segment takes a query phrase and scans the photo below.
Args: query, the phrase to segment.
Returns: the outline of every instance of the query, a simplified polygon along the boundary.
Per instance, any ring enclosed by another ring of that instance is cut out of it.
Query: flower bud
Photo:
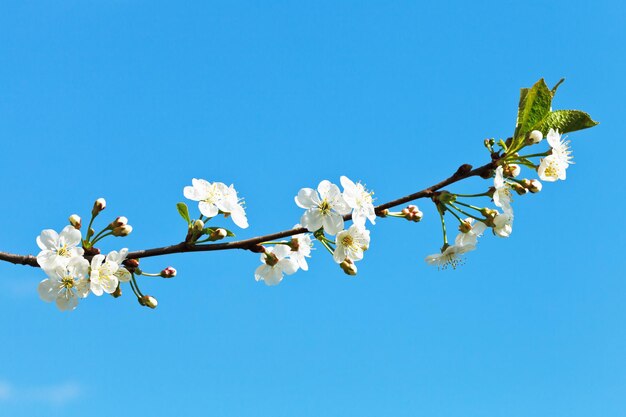
[[[128,219],[127,218],[123,216],[118,216],[114,221],[110,223],[109,228],[113,229],[119,227],[127,225],[128,221]]]
[[[529,143],[534,144],[540,143],[543,138],[543,135],[541,131],[535,130],[533,130],[529,135],[528,139]]]
[[[539,180],[533,179],[529,181],[528,191],[529,191],[532,193],[537,193],[541,191],[542,189],[542,184]]]
[[[127,267],[128,268],[138,268],[139,266],[139,259],[127,259],[123,261],[123,265]]]
[[[145,295],[139,298],[138,297],[138,302],[143,306],[145,306],[154,309],[157,307],[158,303],[157,299],[149,295]]]
[[[97,216],[98,214],[106,208],[106,202],[104,198],[98,198],[94,203],[94,205],[92,209],[92,213],[91,213],[93,217]]]
[[[409,205],[402,211],[405,216],[406,219],[410,221],[417,222],[421,221],[423,214],[416,205]],[[406,210],[406,213],[403,212]]]
[[[203,229],[204,229],[205,225],[203,221],[198,219],[199,220],[195,220],[193,224],[193,230],[198,233],[202,233]]]
[[[508,164],[503,167],[503,174],[507,177],[516,177],[520,174],[521,170],[520,166],[516,164]]]
[[[113,236],[120,237],[128,236],[132,231],[133,229],[131,225],[125,224],[127,225],[117,227],[112,230],[112,232]]]
[[[527,193],[528,191],[525,187],[518,183],[513,183],[509,186],[519,195],[523,195]]]
[[[69,218],[69,222],[75,229],[80,230],[82,223],[80,216],[79,216],[76,214],[72,214]]]
[[[209,240],[211,241],[215,241],[220,240],[226,237],[227,235],[227,231],[222,228],[218,228],[214,230],[209,234]]]
[[[160,276],[164,278],[171,278],[175,277],[177,273],[176,269],[170,266],[167,267],[160,272]]]
[[[358,271],[356,266],[353,261],[348,258],[346,258],[340,265],[341,269],[348,275],[353,276],[357,275]]]

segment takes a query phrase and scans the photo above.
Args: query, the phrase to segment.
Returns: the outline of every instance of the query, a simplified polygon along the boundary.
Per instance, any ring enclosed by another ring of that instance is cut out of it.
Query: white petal
[[[315,208],[311,208],[313,209],[309,209],[302,215],[300,223],[307,229],[312,232],[314,232],[318,230],[322,227],[323,223],[323,217],[320,211]]]
[[[50,229],[46,229],[41,232],[40,236],[38,236],[36,240],[38,245],[41,250],[52,250],[56,251],[58,244],[59,237],[56,231]]]
[[[298,265],[296,261],[290,258],[287,258],[280,260],[277,265],[285,274],[290,275],[294,273],[298,270]]]
[[[216,216],[219,212],[217,206],[211,203],[203,201],[199,201],[199,209],[201,213],[202,214],[207,217],[211,218]]]
[[[56,304],[60,311],[69,311],[73,310],[77,307],[78,303],[78,297],[71,291],[63,291],[56,299]]]
[[[298,193],[298,194],[295,198],[295,202],[299,207],[307,209],[317,207],[322,203],[317,192],[310,188],[302,188]]]
[[[59,237],[59,242],[61,246],[66,245],[69,247],[74,247],[78,245],[81,241],[81,232],[72,226],[68,224],[62,231]]]
[[[52,279],[44,279],[39,283],[38,288],[38,292],[39,296],[42,300],[47,302],[51,302],[56,299],[55,284]]]
[[[322,223],[325,231],[330,234],[334,235],[344,229],[344,221],[342,216],[337,213],[332,212],[327,215],[323,217]]]

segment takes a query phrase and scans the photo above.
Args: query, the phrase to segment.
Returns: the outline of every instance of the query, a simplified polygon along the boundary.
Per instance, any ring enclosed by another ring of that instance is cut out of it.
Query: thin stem
[[[551,150],[543,153],[539,153],[526,155],[522,155],[515,158],[516,159],[528,158],[535,157],[547,156],[551,154]]]
[[[482,208],[477,207],[469,204],[464,203],[460,201],[456,201],[456,203],[475,210],[480,211],[482,212]]]
[[[91,245],[92,243],[92,246],[96,243],[104,238],[113,234],[113,232],[111,231],[108,233],[106,233],[102,235],[96,239],[92,240]]]
[[[440,217],[442,227],[443,239],[443,247],[447,247],[448,246],[446,229],[444,215],[442,211],[444,210],[438,210]]]
[[[454,211],[450,210],[448,210],[450,213],[458,219],[460,223],[464,223],[464,220],[459,217]],[[456,208],[453,204],[447,204],[451,207]],[[466,214],[462,212],[462,211],[460,212],[464,214]]]
[[[483,192],[485,193],[475,194],[463,194],[451,193],[454,195],[458,197],[469,197],[469,198],[473,197],[477,197],[488,196],[489,194],[489,192]]]
[[[468,213],[455,206],[454,204],[450,203],[450,206],[461,213],[467,216],[475,219],[481,221],[486,220],[477,217],[474,215]],[[451,213],[455,214],[454,212],[450,211]]]

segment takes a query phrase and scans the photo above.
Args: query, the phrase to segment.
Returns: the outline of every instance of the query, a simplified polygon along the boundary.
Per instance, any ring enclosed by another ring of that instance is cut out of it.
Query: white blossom
[[[124,259],[125,260],[128,253],[128,249],[123,247],[119,252],[115,251],[111,251],[106,257],[106,261],[114,262],[118,267],[117,271],[114,274],[120,282],[129,282],[131,279],[131,275],[130,273],[123,264]]]
[[[448,267],[455,269],[464,262],[463,258],[460,255],[476,248],[472,245],[448,245],[442,252],[427,256],[424,261],[431,265],[436,265],[440,269],[445,269]]]
[[[512,212],[505,212],[501,214],[499,212],[493,220],[494,224],[493,231],[497,236],[505,238],[509,237],[512,232],[512,225],[514,217]]]
[[[504,178],[503,170],[503,166],[498,166],[495,171],[494,184],[495,190],[493,196],[493,200],[495,205],[501,208],[506,212],[511,212],[512,210],[511,204],[512,198],[511,188]]]
[[[537,171],[540,178],[545,181],[552,182],[566,179],[566,170],[570,164],[573,164],[572,159],[573,159],[571,150],[569,146],[569,141],[565,141],[561,139],[561,135],[557,131],[550,129],[547,138],[547,140],[552,149],[552,153],[546,157],[542,159],[538,168]]]
[[[88,271],[89,263],[87,260],[81,257],[74,257],[64,266],[57,266],[53,269],[45,270],[49,278],[42,280],[38,287],[38,292],[41,299],[47,302],[55,301],[58,308],[62,311],[67,311],[75,309],[78,304],[78,298],[86,298],[89,292],[89,283],[86,277]]]
[[[266,285],[271,286],[279,284],[282,281],[284,274],[290,275],[296,272],[298,268],[298,265],[296,261],[288,257],[292,249],[287,244],[279,244],[275,246],[266,248],[266,252],[261,255],[261,262],[264,263],[255,270],[255,277],[256,281],[264,281]]]
[[[468,251],[474,249],[477,243],[477,239],[483,234],[487,227],[485,223],[478,221],[476,223],[474,218],[468,218],[463,220],[473,226],[470,230],[464,233],[462,232],[457,235],[455,239],[455,246],[467,246]]]
[[[366,219],[370,220],[371,224],[375,224],[375,220],[376,216],[373,204],[372,192],[366,190],[361,183],[355,183],[345,176],[341,176],[340,181],[344,189],[343,193],[343,197],[349,207],[353,209],[352,214],[353,223],[365,228]]]
[[[543,135],[541,131],[535,130],[534,130],[530,133],[529,137],[532,143],[535,144],[539,143],[543,139]]]
[[[304,188],[300,190],[295,198],[296,204],[302,208],[307,209],[301,218],[301,224],[311,232],[316,231],[323,227],[324,231],[332,235],[336,234],[344,228],[344,221],[342,216],[350,212],[350,208],[344,199],[338,187],[326,180],[322,180],[318,186],[317,191],[310,188]]]
[[[90,278],[90,289],[95,295],[100,296],[104,293],[112,293],[117,289],[118,283],[118,278],[116,275],[118,268],[118,264],[110,260],[106,260],[104,255],[98,254],[93,257],[91,261]]]
[[[36,240],[41,251],[37,256],[37,263],[44,269],[53,269],[57,266],[63,267],[67,266],[71,258],[75,257],[82,256],[84,252],[82,248],[77,246],[81,243],[81,232],[71,225],[67,225],[58,235],[56,231],[49,229],[43,230]]]
[[[370,242],[370,232],[356,224],[353,224],[349,229],[339,232],[336,237],[336,246],[333,255],[334,260],[338,263],[342,262],[347,258],[353,261],[357,261],[363,259],[363,252],[368,249]]]
[[[309,270],[308,269],[308,264],[305,257],[310,257],[311,252],[312,248],[312,242],[311,238],[308,234],[304,233],[293,236],[289,246],[291,247],[291,251],[288,256],[297,263],[298,267],[305,271]],[[302,227],[300,224],[295,224],[294,229]]]
[[[185,197],[191,200],[199,202],[198,206],[201,214],[209,218],[215,217],[220,211],[231,216],[236,225],[242,228],[247,228],[248,224],[246,215],[233,184],[229,187],[220,182],[211,183],[205,180],[193,178],[192,181],[192,186],[185,186],[183,192]]]

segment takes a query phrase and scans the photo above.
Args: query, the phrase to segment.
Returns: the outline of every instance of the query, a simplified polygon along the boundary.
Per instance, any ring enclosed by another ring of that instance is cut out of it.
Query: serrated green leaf
[[[180,216],[189,224],[191,223],[191,222],[187,205],[183,202],[179,202],[176,206],[177,206],[177,210]]]
[[[525,88],[521,89],[519,106],[514,137],[514,142],[516,143],[524,139],[525,135],[532,130],[532,127],[540,122],[551,110],[552,93],[547,86],[543,78],[542,78],[529,89]]]
[[[598,123],[591,118],[590,115],[582,111],[574,110],[558,110],[550,113],[542,120],[537,125],[533,126],[533,130],[539,130],[546,136],[550,128],[557,130],[561,133],[567,133],[596,126]]]

